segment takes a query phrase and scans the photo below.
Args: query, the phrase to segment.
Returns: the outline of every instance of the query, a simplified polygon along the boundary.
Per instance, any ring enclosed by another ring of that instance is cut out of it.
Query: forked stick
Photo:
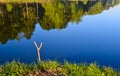
[[[38,57],[38,61],[41,61],[40,54],[40,50],[42,46],[42,41],[39,47],[38,46],[35,40],[34,43],[37,49]]]

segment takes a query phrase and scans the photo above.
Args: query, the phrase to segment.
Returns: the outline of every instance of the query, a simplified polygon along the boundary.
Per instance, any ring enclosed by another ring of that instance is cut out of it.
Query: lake
[[[99,1],[85,1],[87,2],[79,1],[57,1],[49,2],[27,3],[0,3],[0,64],[2,64],[6,62],[14,60],[18,60],[25,63],[37,62],[37,51],[33,41],[36,41],[39,45],[42,41],[43,45],[40,52],[41,52],[41,60],[56,60],[60,62],[64,62],[66,60],[72,63],[74,62],[78,63],[82,63],[85,62],[90,63],[95,62],[101,65],[110,66],[114,67],[115,68],[120,68],[120,4],[119,6],[120,0],[111,0],[101,1],[97,0]]]

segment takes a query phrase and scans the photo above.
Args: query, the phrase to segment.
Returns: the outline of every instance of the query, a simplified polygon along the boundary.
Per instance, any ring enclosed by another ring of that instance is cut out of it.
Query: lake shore
[[[0,76],[8,76],[6,75],[15,76],[120,76],[120,71],[118,71],[110,67],[102,66],[104,67],[98,67],[100,66],[95,63],[88,64],[84,63],[80,64],[72,63],[67,62],[67,61],[62,64],[56,61],[42,61],[38,63],[26,64],[14,61],[12,61],[12,62],[4,64],[5,65],[0,65]]]
[[[74,0],[76,1],[70,0],[0,0],[0,76],[120,76],[120,60],[119,62],[120,54],[120,33],[120,25],[119,19],[120,21],[120,11],[118,11],[120,8],[120,0],[105,0],[107,1],[99,0],[90,1],[88,0]],[[43,41],[43,48],[41,43],[38,47],[37,42],[38,44]],[[36,60],[38,53],[38,63]],[[50,61],[55,59],[59,61]],[[17,59],[17,61],[12,59]],[[45,60],[47,59],[52,59],[50,60]],[[63,61],[66,59],[67,61]],[[47,61],[40,61],[43,60]],[[76,63],[69,63],[74,62]],[[37,47],[37,52],[36,50]]]

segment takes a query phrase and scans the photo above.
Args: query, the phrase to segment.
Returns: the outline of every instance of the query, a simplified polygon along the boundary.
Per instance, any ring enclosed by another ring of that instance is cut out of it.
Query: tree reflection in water
[[[120,2],[120,0],[109,0],[103,1],[99,0],[95,1],[87,1],[89,0],[83,1],[59,1],[53,0],[55,1],[32,3],[1,3],[0,6],[0,41],[3,45],[4,44],[9,40],[13,40],[15,39],[19,40],[23,37],[25,37],[28,39],[30,39],[34,30],[35,26],[35,23],[40,23],[41,28],[45,30],[60,29],[66,28],[68,22],[75,22],[77,23],[81,21],[83,16],[88,15],[95,15],[100,13],[105,10],[108,10],[109,8],[119,4]]]

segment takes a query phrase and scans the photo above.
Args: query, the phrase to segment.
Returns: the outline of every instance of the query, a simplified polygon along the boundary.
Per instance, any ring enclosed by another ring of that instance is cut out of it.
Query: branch
[[[35,40],[34,43],[37,49],[38,56],[38,60],[41,61],[40,54],[40,50],[42,46],[42,41],[39,47],[38,46]]]

